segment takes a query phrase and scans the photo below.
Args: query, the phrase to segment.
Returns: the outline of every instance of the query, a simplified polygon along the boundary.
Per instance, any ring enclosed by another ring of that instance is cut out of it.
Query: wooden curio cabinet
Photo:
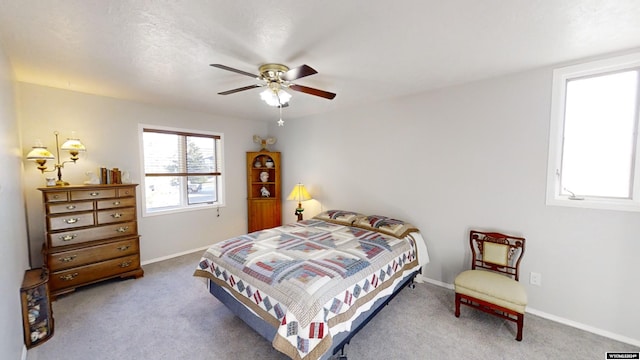
[[[282,195],[281,192],[281,181],[280,177],[281,171],[280,152],[276,152],[261,151],[259,152],[247,152],[247,197],[248,219],[248,232],[252,232],[282,225],[281,206]]]
[[[25,346],[29,349],[46,341],[53,335],[54,323],[48,287],[48,273],[45,268],[39,269],[26,270],[21,289],[21,298],[23,319],[24,339]]]

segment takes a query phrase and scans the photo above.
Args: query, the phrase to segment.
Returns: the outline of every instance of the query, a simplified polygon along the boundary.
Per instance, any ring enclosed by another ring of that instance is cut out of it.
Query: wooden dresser
[[[114,184],[112,185],[77,185],[58,187],[38,188],[42,191],[46,222],[46,238],[43,251],[45,265],[49,271],[49,288],[52,300],[61,294],[73,291],[78,287],[115,277],[143,277],[143,271],[140,266],[139,237],[137,229],[136,184]]]

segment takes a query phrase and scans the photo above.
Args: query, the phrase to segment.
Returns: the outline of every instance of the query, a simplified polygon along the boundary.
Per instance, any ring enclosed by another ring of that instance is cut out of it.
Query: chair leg
[[[460,301],[461,297],[460,294],[456,293],[455,296],[455,316],[458,317],[460,316]]]
[[[522,341],[523,324],[524,318],[524,314],[518,314],[517,319],[517,331],[516,340],[518,341]]]

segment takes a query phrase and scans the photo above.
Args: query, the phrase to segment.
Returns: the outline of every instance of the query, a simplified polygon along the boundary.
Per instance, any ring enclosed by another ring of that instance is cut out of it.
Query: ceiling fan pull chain
[[[284,122],[282,118],[282,107],[283,107],[281,103],[279,106],[279,108],[280,118],[277,123],[279,127],[280,127],[284,126]]]

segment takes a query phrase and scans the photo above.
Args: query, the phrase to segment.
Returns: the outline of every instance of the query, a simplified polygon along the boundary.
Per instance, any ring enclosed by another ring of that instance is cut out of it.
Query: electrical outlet
[[[530,284],[538,286],[541,286],[541,273],[531,272],[530,275]]]

